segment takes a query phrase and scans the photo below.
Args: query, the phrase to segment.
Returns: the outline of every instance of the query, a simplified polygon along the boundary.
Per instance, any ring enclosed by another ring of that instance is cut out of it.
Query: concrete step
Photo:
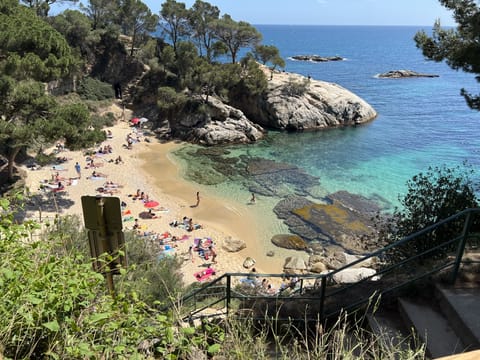
[[[449,324],[447,320],[433,303],[427,303],[403,298],[399,298],[399,308],[405,322],[410,327],[414,328],[419,338],[426,344],[427,354],[433,358],[441,357],[463,352],[465,348],[463,343]]]
[[[373,314],[367,314],[367,319],[369,328],[376,338],[380,338],[384,341],[386,345],[393,348],[405,350],[410,348],[413,333],[407,329],[399,312],[391,310],[387,311],[379,309]]]
[[[467,352],[468,351],[480,348],[480,288],[465,286],[447,287],[436,283],[436,291],[440,306],[443,312],[448,319],[451,326],[462,340],[466,347]]]

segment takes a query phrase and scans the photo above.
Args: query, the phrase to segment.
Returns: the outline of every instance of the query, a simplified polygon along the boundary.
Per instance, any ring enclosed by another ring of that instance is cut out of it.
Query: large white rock
[[[368,122],[374,119],[378,115],[371,105],[350,91],[337,84],[307,78],[301,75],[292,73],[275,73],[269,82],[267,95],[261,106],[265,115],[255,119],[255,122],[263,126],[291,130],[314,130],[332,127],[352,126]],[[296,93],[298,89],[302,90]]]
[[[348,268],[340,272],[333,275],[333,278],[336,283],[355,283],[363,279],[376,274],[376,271],[373,269],[361,267],[359,268]],[[374,276],[370,279],[373,281],[380,279],[378,276]]]

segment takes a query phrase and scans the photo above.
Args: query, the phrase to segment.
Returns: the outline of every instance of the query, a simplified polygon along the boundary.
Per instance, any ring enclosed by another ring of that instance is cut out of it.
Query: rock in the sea
[[[230,237],[226,237],[222,245],[223,249],[229,252],[237,252],[245,248],[246,248],[246,242],[240,239],[234,239]]]
[[[287,234],[277,234],[272,237],[271,242],[275,245],[279,247],[287,249],[302,250],[306,250],[307,248],[307,244],[302,238],[297,235]]]
[[[295,196],[290,196],[280,201],[275,207],[274,210],[278,217],[284,219],[284,223],[288,226],[291,232],[298,235],[306,241],[324,242],[324,245],[335,244],[342,246],[346,250],[353,252],[364,252],[370,243],[367,244],[364,239],[368,239],[373,232],[371,216],[362,213],[356,209],[351,209],[336,201],[331,204],[325,204],[315,203],[307,199]]]
[[[292,59],[300,61],[307,61],[320,62],[337,61],[341,61],[345,59],[339,56],[331,56],[325,57],[317,55],[295,55],[291,57],[293,58]]]
[[[401,78],[420,77],[427,77],[431,78],[438,77],[440,75],[419,73],[411,70],[393,70],[388,72],[377,75],[377,77],[382,78]]]
[[[243,267],[247,269],[248,269],[254,266],[256,262],[253,258],[249,257],[248,257],[244,260],[243,265]]]
[[[302,258],[298,257],[287,257],[285,261],[284,268],[284,270],[288,272],[289,273],[299,272],[303,272],[307,270],[307,266],[305,262]]]
[[[246,112],[247,116],[255,119],[256,123],[264,127],[293,131],[316,130],[334,127],[353,126],[371,121],[377,116],[376,112],[366,101],[339,85],[332,83],[310,79],[297,74],[289,74],[279,73],[274,75],[268,84],[268,90],[263,100],[256,105],[260,107],[257,111],[251,110],[252,115]]]

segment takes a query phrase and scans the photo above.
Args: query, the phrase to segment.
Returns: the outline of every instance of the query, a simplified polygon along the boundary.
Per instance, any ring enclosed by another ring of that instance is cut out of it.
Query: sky
[[[413,25],[432,26],[436,19],[440,19],[442,26],[456,26],[450,11],[440,5],[439,0],[202,0],[218,7],[222,14],[228,14],[236,21],[246,21],[253,25],[267,24],[298,25]],[[154,0],[142,0],[154,13],[158,14],[164,1]],[[176,1],[186,3],[187,9],[192,6],[195,0]]]

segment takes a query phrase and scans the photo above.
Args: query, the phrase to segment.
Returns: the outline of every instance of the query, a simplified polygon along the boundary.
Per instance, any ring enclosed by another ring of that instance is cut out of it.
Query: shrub
[[[113,99],[115,95],[114,90],[111,84],[105,83],[99,80],[94,78],[86,77],[81,80],[78,85],[77,91],[81,98],[85,100],[96,100],[96,101],[108,99]]]
[[[396,208],[391,218],[380,226],[380,238],[388,243],[393,243],[401,239],[451,216],[465,209],[479,207],[472,179],[475,170],[465,162],[462,166],[449,168],[444,165],[440,167],[429,167],[425,173],[420,173],[407,182],[407,193],[403,198],[399,198],[402,208]],[[433,232],[428,233],[409,242],[400,248],[396,249],[389,254],[389,262],[404,259],[428,250],[447,241],[460,234],[462,230],[463,220],[455,223],[450,223]],[[442,257],[450,249],[442,247],[428,257]]]
[[[284,95],[291,96],[301,96],[305,93],[308,88],[309,84],[309,80],[307,79],[303,79],[302,81],[298,81],[292,78],[290,78],[288,83],[285,86],[282,91]]]

